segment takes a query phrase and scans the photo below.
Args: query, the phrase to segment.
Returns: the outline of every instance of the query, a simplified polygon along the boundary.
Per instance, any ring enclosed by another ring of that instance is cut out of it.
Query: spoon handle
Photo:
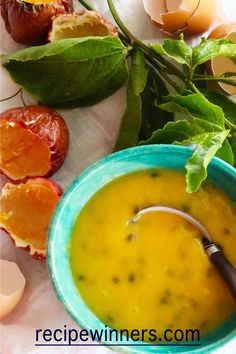
[[[228,260],[222,252],[216,245],[211,243],[211,244],[206,245],[205,248],[207,254],[210,260],[216,267],[225,281],[228,286],[228,287],[236,301],[236,270],[234,267]]]

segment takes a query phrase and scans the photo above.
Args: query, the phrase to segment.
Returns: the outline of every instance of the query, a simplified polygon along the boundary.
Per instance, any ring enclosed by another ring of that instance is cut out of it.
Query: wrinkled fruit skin
[[[51,25],[52,17],[59,14],[63,14],[73,12],[73,0],[55,0],[54,2],[46,4],[35,4],[18,0],[1,0],[1,14],[5,23],[6,30],[16,42],[28,45],[33,45],[42,44],[46,42],[48,31]]]
[[[66,124],[63,118],[56,112],[48,107],[35,105],[23,107],[18,107],[10,109],[0,114],[0,119],[5,119],[9,122],[16,122],[21,124],[25,129],[29,130],[40,137],[48,146],[51,152],[51,168],[47,174],[41,177],[49,177],[53,175],[62,165],[66,157],[68,151],[69,145],[69,132]]]
[[[24,247],[25,246],[21,246],[17,245],[17,236],[19,235],[12,235],[10,231],[7,226],[7,225],[2,224],[1,219],[0,222],[0,228],[10,236],[10,238],[16,247],[17,247],[24,250],[29,253],[34,259],[39,260],[45,260],[46,258],[46,249],[44,250],[36,250],[32,251],[30,243]],[[38,184],[40,189],[43,185],[49,187],[53,192],[57,197],[57,199],[58,203],[63,193],[62,189],[58,184],[51,180],[39,177],[35,178],[30,178],[28,179],[23,183],[17,186],[28,185],[30,185],[32,182]],[[6,185],[6,188],[17,188],[16,185],[8,181]],[[1,199],[4,193],[4,188],[3,186],[2,193],[0,199]],[[1,218],[1,213],[0,215],[0,220]]]

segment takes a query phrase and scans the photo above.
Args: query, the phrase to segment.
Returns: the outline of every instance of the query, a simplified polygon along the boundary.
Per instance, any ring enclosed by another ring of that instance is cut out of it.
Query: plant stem
[[[232,130],[236,131],[236,126],[230,122],[226,117],[225,119],[225,123],[228,128]]]
[[[88,10],[95,10],[84,0],[77,0]]]
[[[132,43],[137,42],[137,40],[127,28],[122,21],[119,16],[115,8],[112,0],[106,0],[108,1],[108,5],[113,16],[117,24],[124,34],[128,37],[131,42]]]
[[[201,93],[198,89],[194,84],[194,83],[190,81],[189,84],[189,86],[194,93],[201,94]]]
[[[200,93],[192,81],[187,80],[184,74],[170,62],[159,54],[153,49],[145,44],[134,36],[128,29],[124,24],[118,14],[112,0],[107,0],[109,7],[114,19],[119,27],[121,31],[119,31],[119,35],[121,39],[126,46],[133,45],[139,47],[145,54],[146,60],[159,71],[160,75],[178,92],[181,92],[182,87],[172,80],[167,73],[167,69],[172,75],[174,75],[181,79],[184,83],[192,92],[196,93]],[[85,8],[89,10],[94,10],[85,0],[78,0]]]
[[[23,89],[21,89],[20,92],[21,100],[24,106],[26,107],[27,105],[24,99],[23,94]]]
[[[162,69],[159,71],[162,77],[175,89],[177,93],[181,93],[182,91],[182,90],[181,86],[177,84],[174,80],[173,81],[167,73],[166,73],[164,69]]]
[[[165,66],[170,70],[172,74],[178,76],[182,81],[186,82],[186,81],[185,77],[181,71],[177,69],[174,65],[160,55],[151,48],[143,43],[143,42],[139,40],[129,31],[120,18],[117,12],[112,0],[107,0],[111,12],[116,22],[120,28],[130,40],[132,44],[133,43],[134,43],[142,49],[148,56],[153,57],[159,62],[155,64],[160,66],[160,64],[164,65]]]
[[[179,85],[169,77],[165,71],[165,68],[163,67],[159,68],[158,69],[158,74],[162,76],[176,91],[180,93],[182,91],[182,87]],[[149,66],[153,68],[156,69],[156,62],[153,58],[147,57],[146,56],[146,60],[148,65]]]
[[[118,33],[120,38],[123,42],[126,46],[126,44],[129,45],[130,43],[130,41],[128,37],[124,35],[124,33],[118,30]],[[97,11],[91,7],[85,0],[78,0],[87,10],[92,11]]]
[[[21,89],[19,89],[16,93],[6,98],[0,100],[0,102],[3,102],[11,99],[18,95],[21,91]]]
[[[219,76],[203,75],[204,76],[199,75],[195,75],[192,80],[195,81],[216,81],[228,84],[234,86],[236,86],[236,80],[231,79],[227,78],[222,77],[224,76]]]

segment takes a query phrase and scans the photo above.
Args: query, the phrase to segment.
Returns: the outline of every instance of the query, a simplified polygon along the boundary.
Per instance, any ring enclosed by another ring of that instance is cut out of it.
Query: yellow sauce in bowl
[[[143,215],[136,223],[130,222],[139,209],[156,204],[174,207],[185,210],[205,225],[215,243],[219,244],[230,261],[236,266],[236,207],[222,191],[207,183],[196,194],[187,194],[184,175],[180,172],[167,170],[147,170],[130,174],[113,180],[92,197],[78,216],[73,232],[70,247],[71,266],[74,279],[80,293],[86,303],[102,322],[116,329],[156,329],[161,332],[167,329],[187,328],[198,328],[203,335],[215,329],[235,313],[235,302],[223,281],[209,261],[202,247],[198,230],[178,216],[165,213],[152,213]]]

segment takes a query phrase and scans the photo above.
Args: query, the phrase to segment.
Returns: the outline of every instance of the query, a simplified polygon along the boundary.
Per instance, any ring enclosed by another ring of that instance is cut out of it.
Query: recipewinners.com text
[[[65,325],[61,328],[52,329],[46,328],[39,328],[35,330],[35,346],[97,346],[105,344],[109,346],[153,346],[157,345],[176,346],[200,346],[200,333],[199,329],[166,329],[161,333],[154,329],[135,329],[131,330],[123,329],[119,330],[112,329],[105,325],[102,329],[82,329],[70,328]]]

